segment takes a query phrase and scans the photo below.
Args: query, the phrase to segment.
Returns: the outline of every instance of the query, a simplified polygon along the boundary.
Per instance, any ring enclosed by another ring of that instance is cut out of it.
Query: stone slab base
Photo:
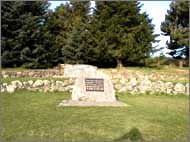
[[[79,106],[83,107],[84,105],[84,107],[93,106],[110,106],[117,107],[126,106],[130,106],[127,104],[119,101],[111,102],[94,102],[80,101],[67,100],[63,100],[58,106],[58,107],[69,106]]]

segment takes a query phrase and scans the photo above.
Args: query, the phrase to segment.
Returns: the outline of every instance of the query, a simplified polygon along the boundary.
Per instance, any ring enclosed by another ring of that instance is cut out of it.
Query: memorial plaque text
[[[104,90],[104,79],[92,78],[85,78],[85,81],[86,91],[96,91],[99,92],[97,91],[103,92]]]

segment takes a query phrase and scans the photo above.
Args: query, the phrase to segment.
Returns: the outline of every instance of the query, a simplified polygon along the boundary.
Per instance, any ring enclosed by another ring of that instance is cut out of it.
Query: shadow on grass
[[[125,140],[132,141],[142,141],[143,140],[140,132],[137,128],[132,128],[129,132],[118,138],[113,141],[127,141]]]

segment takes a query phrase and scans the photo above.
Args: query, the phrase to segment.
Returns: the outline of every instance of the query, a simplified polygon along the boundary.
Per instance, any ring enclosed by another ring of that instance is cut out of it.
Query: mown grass
[[[1,93],[2,123],[2,136],[3,140],[11,141],[16,140],[22,141],[33,140],[37,141],[47,140],[54,141],[58,140],[63,141],[63,140],[70,141],[85,141],[94,140],[101,141],[106,140],[110,141],[123,140],[158,140],[162,141],[164,140],[187,141],[188,133],[188,96],[179,96],[181,95],[171,96],[162,94],[162,95],[154,94],[156,95],[145,95],[139,94],[131,95],[124,93],[117,94],[119,99],[120,100],[130,105],[129,107],[64,107],[60,108],[56,106],[64,99],[70,97],[70,92],[57,92],[51,93],[33,92],[25,90],[21,90],[11,94]]]
[[[48,70],[57,69],[55,68],[41,69],[29,69],[22,67],[15,67],[13,68],[1,68],[1,71],[24,71],[37,70]]]
[[[16,67],[14,68],[1,68],[1,71],[19,71],[30,70],[22,67]]]
[[[159,71],[161,72],[163,71],[167,71],[176,70],[174,71],[182,70],[180,71],[184,70],[182,71],[188,71],[189,68],[187,67],[182,67],[182,68],[171,66],[161,65],[163,66],[155,67],[142,67],[144,66],[140,67],[127,67],[123,68],[126,69],[126,68],[130,70],[139,70],[147,72],[156,71],[160,72]]]
[[[146,74],[151,74],[149,73],[153,74],[168,75],[174,75],[174,76],[176,75],[180,77],[187,77],[188,80],[189,72],[189,68],[185,67],[181,68],[177,67],[163,66],[159,66],[161,67],[123,67],[119,69],[113,68],[104,69],[100,69],[100,70],[104,70],[109,72],[109,71],[113,70],[117,70],[123,72],[123,71],[126,72],[136,72],[136,73],[138,72]]]

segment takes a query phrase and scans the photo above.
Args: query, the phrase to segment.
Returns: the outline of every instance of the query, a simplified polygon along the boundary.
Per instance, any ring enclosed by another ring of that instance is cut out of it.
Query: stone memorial
[[[127,104],[117,101],[115,95],[115,90],[114,90],[112,82],[108,75],[100,71],[96,71],[98,70],[91,72],[84,72],[80,74],[81,75],[76,78],[75,83],[72,92],[71,99],[69,100],[64,100],[57,106],[127,106]]]

